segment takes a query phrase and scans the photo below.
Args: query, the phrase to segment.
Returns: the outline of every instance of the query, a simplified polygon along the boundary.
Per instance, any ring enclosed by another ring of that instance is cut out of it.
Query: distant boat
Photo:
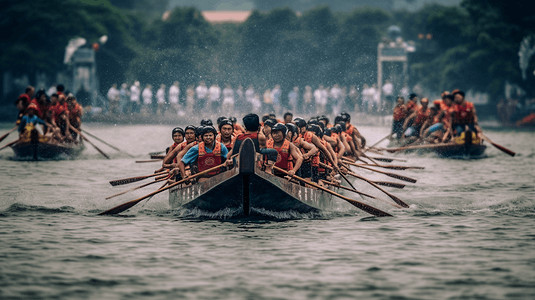
[[[18,142],[12,145],[11,146],[16,156],[16,160],[45,160],[62,158],[67,159],[76,158],[85,148],[84,143],[69,143],[71,144],[43,142],[38,141],[36,142]]]
[[[355,207],[343,200],[337,198],[328,193],[315,188],[307,187],[267,173],[261,170],[262,161],[261,156],[256,153],[253,142],[248,138],[241,145],[238,167],[214,176],[203,182],[187,186],[177,186],[169,191],[169,203],[172,208],[198,209],[208,213],[229,212],[234,216],[265,215],[282,212],[313,213],[325,211],[346,211],[355,210]]]

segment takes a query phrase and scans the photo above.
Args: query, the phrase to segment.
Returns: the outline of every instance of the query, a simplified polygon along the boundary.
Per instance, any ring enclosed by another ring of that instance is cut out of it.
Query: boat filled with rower
[[[18,130],[19,135],[18,139],[9,144],[18,158],[22,159],[55,158],[61,154],[71,157],[78,155],[84,148],[80,134],[83,111],[81,105],[77,103],[76,99],[73,94],[65,93],[63,85],[57,85],[57,91],[49,97],[42,88],[35,93],[35,89],[31,86],[27,87],[25,92],[18,97],[15,103],[19,111],[16,124],[12,131]]]
[[[401,152],[417,150],[421,153],[426,152],[434,152],[443,157],[453,157],[474,158],[483,157],[486,147],[483,143],[484,136],[478,122],[475,105],[465,99],[465,93],[459,90],[455,90],[451,92],[446,91],[442,92],[441,98],[430,103],[428,98],[420,98],[415,94],[411,94],[406,104],[403,97],[398,97],[394,110],[392,131],[390,135],[389,152]],[[375,150],[385,150],[376,148]]]
[[[339,189],[346,189],[373,199],[379,199],[356,190],[346,175],[359,179],[376,188],[394,201],[383,200],[396,207],[409,207],[406,203],[379,186],[403,188],[402,183],[373,181],[356,174],[350,166],[363,167],[404,181],[417,182],[414,179],[374,169],[388,166],[381,165],[373,158],[365,154],[365,139],[351,122],[351,116],[346,113],[339,114],[332,124],[327,116],[312,117],[308,120],[286,113],[283,120],[278,120],[275,115],[264,115],[261,120],[257,114],[248,114],[242,118],[243,127],[237,123],[235,118],[219,117],[215,125],[210,119],[201,120],[200,126],[189,125],[184,128],[174,128],[171,134],[173,142],[163,159],[161,167],[151,175],[109,181],[113,185],[124,184],[156,176],[156,181],[131,189],[137,189],[159,181],[165,183],[162,187],[145,197],[133,200],[103,212],[100,214],[114,214],[122,212],[143,200],[165,190],[169,190],[169,203],[172,208],[182,207],[215,213],[228,210],[235,211],[239,216],[267,212],[292,211],[302,213],[322,211],[337,211],[358,208],[376,216],[390,216],[386,212],[338,193]],[[341,179],[350,187],[342,186]],[[107,198],[124,194],[129,190]],[[341,203],[338,198],[346,201]],[[407,168],[397,166],[402,170]],[[357,164],[357,160],[364,162]]]

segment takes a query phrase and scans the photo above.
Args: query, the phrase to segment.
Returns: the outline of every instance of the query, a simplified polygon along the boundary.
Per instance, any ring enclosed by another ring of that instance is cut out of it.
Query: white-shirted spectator
[[[207,87],[206,86],[204,81],[201,81],[195,90],[196,94],[196,100],[195,111],[200,111],[204,109],[205,109],[206,99],[208,95],[209,92]]]
[[[336,115],[341,112],[341,108],[342,104],[341,102],[342,98],[342,90],[337,83],[331,89],[329,93],[329,98],[331,102],[331,106],[333,110],[333,113]]]
[[[111,88],[108,90],[107,95],[109,106],[109,111],[114,114],[118,113],[119,103],[119,91],[117,88],[117,84],[113,84]]]
[[[149,83],[145,88],[142,93],[143,102],[143,106],[145,110],[148,114],[149,111],[150,113],[153,97],[152,87]]]
[[[165,84],[161,84],[160,87],[157,92],[156,95],[158,107],[158,112],[162,114],[162,116],[165,112],[165,88],[166,88]]]
[[[133,85],[130,88],[130,99],[132,106],[132,113],[139,113],[140,111],[140,83],[139,81],[135,81]]]
[[[235,101],[235,93],[230,84],[226,84],[225,87],[222,92],[223,96],[222,111],[225,116],[230,116],[234,113],[233,112]]]
[[[323,85],[319,85],[318,90],[317,88],[314,92],[314,96],[316,107],[316,113],[318,114],[322,114],[326,112],[326,108],[328,96],[328,92],[325,89]]]
[[[384,103],[383,108],[385,113],[390,113],[393,107],[394,95],[394,87],[390,80],[387,80],[383,86],[382,89],[382,93],[384,101]]]
[[[210,107],[211,107],[213,113],[218,113],[220,105],[221,89],[218,84],[214,83],[209,89],[208,94],[208,99],[210,103]]]
[[[177,113],[179,110],[179,94],[180,96],[179,82],[177,81],[175,81],[171,87],[169,89],[169,102],[170,106],[172,109],[173,113]]]

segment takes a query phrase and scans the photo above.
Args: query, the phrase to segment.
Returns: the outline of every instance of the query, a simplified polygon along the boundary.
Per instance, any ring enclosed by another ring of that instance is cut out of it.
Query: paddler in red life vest
[[[333,150],[331,146],[327,142],[323,140],[323,135],[324,137],[323,131],[319,125],[312,124],[307,126],[307,131],[312,132],[318,137],[323,146],[327,149],[326,153],[320,151],[316,161],[313,160],[313,175],[312,180],[317,183],[321,179],[327,179],[326,169],[322,166],[320,166],[320,162],[324,164],[330,165],[332,167],[336,170],[338,170],[338,163],[336,155]],[[317,165],[317,169],[315,169],[315,165]]]
[[[267,140],[267,148],[271,148],[276,150],[278,153],[277,160],[274,165],[286,171],[287,171],[289,176],[293,176],[300,167],[303,160],[302,156],[298,148],[294,145],[290,141],[286,139],[287,129],[285,125],[281,123],[277,123],[272,129],[272,139]],[[273,170],[273,174],[277,176],[283,177],[287,175],[283,173]]]
[[[395,139],[400,139],[403,133],[403,125],[408,113],[407,109],[405,105],[405,101],[403,97],[399,96],[397,99],[397,103],[393,111],[393,120],[391,136],[395,135]]]
[[[174,142],[167,153],[165,157],[162,162],[162,169],[157,170],[156,172],[162,171],[164,169],[173,169],[178,167],[178,161],[183,157],[179,155],[184,149],[186,149],[188,145],[195,145],[196,143],[195,135],[196,127],[192,125],[189,125],[183,130],[179,127],[174,128],[172,132],[172,138]],[[178,174],[179,170],[177,170],[174,172]]]
[[[337,133],[335,132],[337,131],[335,127],[330,127],[332,128],[325,128],[324,131],[323,140],[330,144],[331,147],[334,152],[338,162],[343,156],[345,151],[345,147],[341,141]]]
[[[285,124],[292,123],[293,118],[293,114],[290,112],[286,112],[283,116],[284,125]]]
[[[453,95],[451,95],[447,92],[443,92],[443,99],[439,101],[437,100],[434,101],[434,107],[437,113],[433,113],[433,107],[431,107],[431,114],[428,120],[428,124],[424,124],[424,130],[423,137],[427,139],[428,142],[445,142],[448,138],[451,132],[450,127],[451,119],[451,115],[450,108],[453,102]],[[429,125],[427,129],[425,129],[426,125]]]
[[[221,143],[215,141],[217,130],[212,126],[205,126],[201,134],[202,142],[192,147],[184,156],[179,163],[180,172],[183,178],[188,179],[187,175],[185,171],[185,166],[197,162],[198,171],[202,172],[209,169],[224,163],[228,153],[228,149]],[[215,176],[221,172],[221,167],[220,169],[209,172],[205,177]],[[208,179],[206,178],[200,178],[199,183]]]
[[[356,127],[349,122],[351,122],[351,118],[350,114],[346,112],[342,112],[340,115],[342,116],[342,120],[346,122],[346,128],[345,132],[351,137],[354,144],[355,149],[359,151],[360,151],[361,148],[365,147],[366,141],[366,140],[360,133]]]
[[[234,128],[233,124],[232,123],[229,119],[225,119],[220,121],[218,125],[219,127],[219,133],[216,138],[216,142],[220,142],[224,145],[225,145],[228,150],[228,151],[232,151],[233,144],[235,139],[233,134]]]
[[[452,132],[455,132],[455,135],[458,136],[467,128],[472,131],[477,132],[477,135],[480,139],[482,131],[478,124],[478,119],[476,114],[476,110],[474,104],[470,102],[465,100],[465,96],[464,92],[457,90],[451,93],[454,97],[454,105],[452,115]]]
[[[288,123],[284,125],[287,127],[288,131],[286,138],[298,148],[301,152],[303,157],[303,161],[308,160],[313,157],[318,153],[319,149],[312,144],[307,142],[301,137],[299,135],[299,130],[295,124],[291,123]],[[308,176],[302,176],[301,171],[303,168],[303,163],[297,174],[298,176],[305,178]]]
[[[403,130],[404,128],[404,132],[401,138],[407,138],[407,144],[414,142],[419,139],[422,126],[429,116],[430,110],[428,107],[429,101],[427,98],[422,98],[420,101],[421,105],[405,120]],[[410,127],[409,125],[412,121],[412,125]]]
[[[76,99],[74,96],[70,95],[66,98],[66,107],[68,111],[68,116],[70,125],[74,127],[76,129],[80,131],[81,129],[81,119],[83,114],[83,110],[81,105],[77,103]],[[75,132],[71,132],[73,139],[76,139],[77,135]]]
[[[262,127],[262,131],[263,133],[266,137],[268,139],[272,138],[271,135],[271,131],[273,126],[277,124],[277,123],[275,120],[271,119],[267,119],[264,121],[264,125]]]
[[[236,136],[237,136],[245,132],[245,131],[241,125],[237,123],[237,119],[234,117],[230,117],[229,120],[231,120],[232,123],[234,128],[233,135]]]

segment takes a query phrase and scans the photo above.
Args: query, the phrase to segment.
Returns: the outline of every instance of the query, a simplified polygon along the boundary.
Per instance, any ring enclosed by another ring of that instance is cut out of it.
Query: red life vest
[[[393,116],[393,120],[396,121],[400,121],[404,120],[407,116],[407,112],[404,104],[400,106],[396,106],[394,109]]]
[[[346,130],[345,132],[351,136],[353,134],[354,126],[350,124],[346,125]]]
[[[459,104],[454,105],[453,114],[454,112],[455,118],[455,123],[463,125],[468,124],[472,124],[474,120],[474,107],[473,103],[466,101],[465,100],[465,105],[457,105]]]
[[[312,157],[303,161],[307,162],[311,161],[312,166],[317,167],[319,166],[319,152]],[[312,141],[314,134],[313,132],[307,131],[303,136],[302,138],[307,142],[310,144],[313,144]],[[301,149],[302,154],[306,153],[304,149]]]
[[[252,133],[250,133],[248,134],[244,133],[237,136],[236,139],[242,141],[248,138],[254,139],[252,140],[258,139],[258,133],[256,132]]]
[[[428,117],[430,113],[430,109],[428,107],[425,111],[423,108],[423,106],[419,106],[417,110],[417,115],[414,120],[413,125],[416,126],[422,126],[426,119],[428,119]]]
[[[222,163],[221,154],[221,143],[216,142],[212,153],[207,153],[206,151],[204,142],[200,142],[198,146],[198,154],[197,163],[199,172],[206,170],[221,164]],[[219,169],[206,174],[212,176],[221,173]]]
[[[331,165],[331,163],[327,161],[325,156],[320,150],[319,161],[325,164]],[[320,166],[318,168],[318,172],[321,173],[325,173],[326,169]],[[320,141],[323,145],[323,146],[327,148],[327,142],[322,139],[320,139]]]
[[[276,166],[287,171],[294,169],[293,168],[293,157],[291,156],[290,149],[290,143],[289,141],[285,139],[282,146],[279,148],[274,147],[274,141],[273,139],[269,139],[266,143],[267,148],[272,148],[276,150],[277,150],[278,154],[277,160],[275,164],[275,166]]]
[[[416,103],[412,101],[409,100],[406,105],[406,108],[409,114],[413,113],[417,108],[418,107]]]
[[[227,148],[229,152],[232,151],[232,147],[234,143],[235,139],[236,141],[236,136],[232,135],[234,136],[231,136],[231,142],[228,144],[224,144],[226,148]],[[221,134],[218,134],[216,138],[216,141],[222,143],[221,140]]]

